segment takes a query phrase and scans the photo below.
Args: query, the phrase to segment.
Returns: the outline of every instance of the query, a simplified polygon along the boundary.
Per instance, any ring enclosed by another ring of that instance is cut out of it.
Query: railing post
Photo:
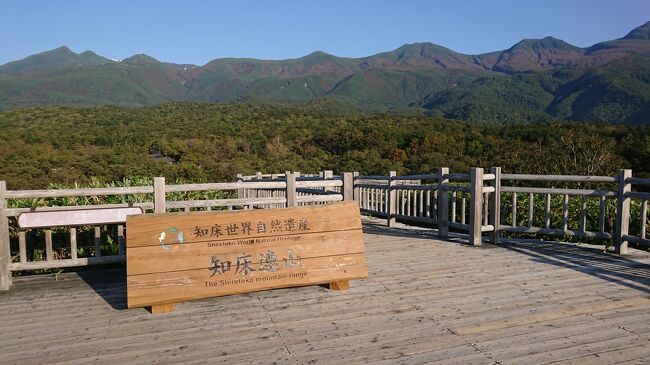
[[[388,181],[388,212],[387,223],[388,227],[394,227],[396,222],[397,206],[397,191],[396,187],[398,182],[392,178],[396,176],[396,171],[390,171]]]
[[[273,189],[270,190],[270,196],[273,197],[277,197],[279,196],[277,190]],[[278,204],[275,203],[267,205],[268,208],[278,208],[279,206]],[[274,181],[278,179],[278,174],[272,174],[271,176],[271,180]]]
[[[469,243],[475,246],[481,245],[482,225],[482,212],[483,190],[483,168],[472,167],[470,173],[470,211],[469,234]]]
[[[359,192],[360,192],[359,188],[356,183],[353,182],[354,186],[353,193],[354,200],[357,201],[357,204],[358,202],[360,207],[360,197]],[[359,172],[353,172],[353,178],[356,178],[358,175],[359,177]]]
[[[346,201],[353,201],[354,199],[354,178],[352,173],[348,172],[344,172],[342,175],[342,180],[343,184],[342,189],[343,200]]]
[[[256,181],[261,181],[262,179],[262,172],[258,171],[257,173],[256,171]],[[258,198],[260,197],[259,193],[259,189],[255,189],[251,192],[253,192],[253,197]]]
[[[293,207],[297,206],[296,197],[297,193],[296,192],[296,174],[288,171],[287,170],[285,179],[286,181],[286,197],[287,201],[286,203],[286,207]]]
[[[329,180],[333,179],[333,171],[331,170],[324,170],[323,173],[323,180]],[[322,189],[325,191],[331,191],[334,189],[330,187],[326,187]]]
[[[623,237],[628,234],[630,215],[630,198],[625,195],[631,191],[631,184],[625,181],[632,176],[632,170],[628,169],[622,169],[619,174],[619,184],[617,198],[617,214],[615,234],[615,250],[617,254],[626,255],[628,250],[628,243]]]
[[[449,168],[445,167],[441,167],[439,170],[437,207],[438,233],[439,237],[444,238],[448,237],[449,224],[448,226],[449,218],[449,198],[448,193],[445,189],[449,183],[449,179],[447,175],[449,174]]]
[[[12,282],[11,270],[8,268],[11,261],[10,242],[8,224],[6,212],[7,204],[5,196],[6,190],[6,181],[0,181],[0,290],[4,291],[9,290]]]
[[[500,239],[500,225],[501,215],[500,202],[501,180],[501,167],[491,167],[490,173],[495,175],[495,178],[490,185],[494,187],[495,190],[489,202],[489,224],[493,226],[494,228],[490,235],[490,242],[493,244],[498,244]]]
[[[154,177],[154,213],[166,213],[166,206],[165,185],[165,177]]]
[[[244,190],[242,189],[237,189],[237,198],[240,199],[244,198]],[[237,182],[242,182],[243,180],[243,176],[241,173],[236,175]]]

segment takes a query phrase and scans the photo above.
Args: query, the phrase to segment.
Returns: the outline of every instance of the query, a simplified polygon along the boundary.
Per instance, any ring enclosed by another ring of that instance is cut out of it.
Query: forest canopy
[[[650,176],[650,127],[565,122],[515,123],[504,125],[467,123],[436,117],[417,116],[336,114],[305,107],[290,107],[241,103],[230,104],[170,103],[142,108],[100,107],[75,108],[69,107],[49,107],[17,110],[0,114],[0,180],[6,180],[9,189],[44,188],[51,184],[85,184],[94,178],[109,182],[134,177],[164,176],[170,180],[191,182],[232,181],[238,173],[299,171],[307,173],[327,169],[336,171],[357,171],[363,174],[386,174],[391,169],[399,174],[431,172],[445,166],[456,172],[463,172],[472,166],[484,167],[499,166],[507,173],[614,175],[620,168],[631,168],[635,176]]]

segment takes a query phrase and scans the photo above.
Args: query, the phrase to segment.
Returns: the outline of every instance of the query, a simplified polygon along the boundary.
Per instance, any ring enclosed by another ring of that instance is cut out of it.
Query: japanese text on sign
[[[224,225],[219,224],[215,224],[211,226],[195,226],[192,233],[195,239],[206,238],[215,238],[239,235],[249,236],[252,235],[260,235],[268,233],[272,233],[285,232],[289,233],[294,232],[305,232],[310,230],[309,221],[305,218],[301,218],[297,220],[293,218],[280,220],[276,219],[265,221],[259,221],[253,222],[249,221]]]

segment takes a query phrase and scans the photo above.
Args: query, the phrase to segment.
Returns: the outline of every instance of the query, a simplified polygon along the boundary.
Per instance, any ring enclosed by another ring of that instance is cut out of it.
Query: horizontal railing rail
[[[126,187],[104,188],[71,189],[59,189],[37,190],[10,190],[6,191],[4,197],[8,199],[45,198],[66,197],[95,196],[125,195],[136,194],[142,194],[153,193],[153,186],[139,186],[137,187]]]
[[[570,182],[591,182],[614,183],[618,182],[618,177],[602,176],[589,176],[567,175],[544,175],[522,174],[502,174],[501,177],[502,180],[536,181],[546,181],[555,182],[559,181]]]
[[[132,207],[140,207],[145,210],[153,210],[154,206],[153,202],[145,202],[141,203],[132,203],[110,204],[84,205],[56,206],[21,208],[9,208],[5,209],[6,217],[18,217],[22,213],[33,211],[56,211],[79,210],[85,210],[90,208],[95,209],[121,208]]]
[[[565,195],[586,196],[595,196],[616,197],[617,193],[614,191],[603,190],[581,189],[546,188],[526,187],[517,187],[503,186],[501,188],[501,192],[520,193],[543,194],[561,194]]]

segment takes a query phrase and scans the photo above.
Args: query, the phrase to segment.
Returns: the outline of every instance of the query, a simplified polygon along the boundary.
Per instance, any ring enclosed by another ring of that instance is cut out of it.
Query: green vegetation
[[[632,168],[636,176],[650,176],[650,127],[633,127],[618,125],[554,122],[504,125],[465,123],[439,117],[337,114],[324,112],[323,105],[313,103],[301,108],[250,104],[221,104],[172,103],[142,108],[97,107],[85,108],[53,107],[19,110],[0,114],[0,180],[6,180],[10,189],[43,188],[51,184],[88,184],[96,178],[100,183],[119,181],[137,176],[164,176],[170,181],[232,181],[237,173],[298,171],[311,172],[327,169],[338,171],[358,171],[363,174],[385,174],[391,169],[401,174],[433,171],[444,165],[459,173],[473,166],[501,166],[505,172],[560,174],[613,175],[621,168]],[[154,153],[173,158],[174,164],[158,162],[149,155]]]

